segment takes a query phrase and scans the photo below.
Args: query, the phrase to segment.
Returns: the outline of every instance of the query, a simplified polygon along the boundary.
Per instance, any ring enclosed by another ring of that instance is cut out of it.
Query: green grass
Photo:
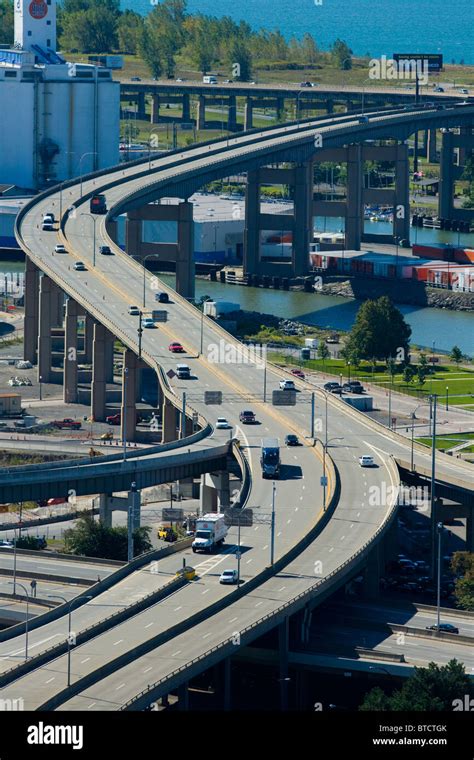
[[[474,441],[474,433],[455,433],[453,434],[449,434],[437,436],[436,441],[436,450],[445,451],[454,447],[467,441]],[[419,442],[428,446],[431,446],[432,440],[428,436],[415,439]],[[474,444],[464,449],[463,448],[463,453],[470,453],[474,451]]]

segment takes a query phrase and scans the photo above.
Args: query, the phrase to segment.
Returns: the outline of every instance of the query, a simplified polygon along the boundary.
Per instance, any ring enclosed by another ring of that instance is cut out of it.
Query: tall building
[[[119,82],[113,82],[110,70],[88,64],[74,64],[66,61],[56,50],[56,0],[15,0],[15,40],[13,48],[0,50],[0,182],[35,190],[80,174],[114,165],[119,162],[120,98]]]

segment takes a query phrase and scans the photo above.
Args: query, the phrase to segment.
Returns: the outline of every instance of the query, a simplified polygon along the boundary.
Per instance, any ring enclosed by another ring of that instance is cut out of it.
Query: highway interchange
[[[341,490],[330,519],[313,541],[276,574],[203,622],[198,623],[101,679],[100,675],[70,700],[64,694],[60,700],[61,709],[117,710],[141,691],[215,646],[225,645],[239,632],[314,586],[332,582],[327,577],[362,550],[394,516],[393,501],[369,507],[368,490],[399,483],[390,455],[407,456],[407,442],[370,422],[337,399],[328,398],[328,439],[334,439],[328,450],[338,472]],[[40,231],[43,214],[51,210],[58,216],[59,198],[57,191],[37,200],[18,224],[22,242],[34,262],[130,348],[137,351],[137,319],[128,314],[129,304],[140,303],[143,274],[137,264],[114,246],[115,256],[97,257],[93,267],[92,224],[81,213],[88,210],[88,193],[105,190],[109,209],[122,210],[126,195],[169,197],[178,183],[188,181],[193,171],[204,176],[209,164],[233,167],[254,159],[268,163],[273,151],[312,140],[318,131],[341,142],[361,130],[358,120],[346,116],[254,133],[214,143],[207,148],[194,148],[152,161],[150,172],[145,164],[117,169],[97,178],[84,178],[81,199],[79,182],[64,190],[64,204],[77,209],[64,220],[64,237]],[[265,515],[270,514],[272,483],[261,479],[259,467],[261,437],[277,436],[282,444],[287,432],[297,432],[304,445],[297,449],[282,449],[283,475],[276,485],[275,557],[281,557],[301,540],[322,516],[321,449],[310,442],[310,408],[308,386],[298,381],[299,397],[296,408],[276,408],[262,401],[263,369],[255,364],[210,364],[206,358],[211,344],[219,343],[224,333],[209,320],[204,320],[203,355],[198,357],[200,341],[200,314],[167,286],[159,286],[170,293],[167,324],[143,332],[142,357],[152,367],[175,370],[176,360],[166,348],[171,340],[181,341],[188,352],[182,359],[191,366],[193,381],[170,381],[178,402],[184,390],[192,396],[192,407],[213,425],[218,416],[226,416],[249,462],[252,475],[248,506]],[[236,533],[233,528],[223,553],[210,557],[192,557],[199,578],[152,607],[73,650],[73,681],[79,680],[129,650],[226,596],[229,602],[234,591],[218,584],[220,570],[235,566]],[[64,688],[66,660],[64,655],[4,687],[2,696],[24,693],[26,710],[37,708]],[[269,565],[269,527],[263,523],[242,530],[242,586]],[[180,560],[175,556],[160,562],[158,574],[143,569],[120,584],[130,600],[144,591],[140,584],[146,576],[146,588],[172,577]],[[119,593],[115,602],[99,597],[74,612],[74,625],[79,630],[110,611],[110,605],[127,602]],[[469,466],[440,456],[438,466],[440,476],[469,479]],[[31,643],[39,649],[65,629],[63,620],[37,628]],[[18,655],[24,635],[0,644],[0,653],[7,668]],[[191,451],[225,443],[230,432],[214,429],[211,435],[189,447]],[[369,118],[377,126],[386,126],[388,120],[409,120],[414,114],[396,110]],[[243,429],[237,420],[240,410],[250,407],[255,411],[260,424]],[[220,408],[204,405],[204,390],[223,390],[224,398]],[[267,367],[267,400],[285,372]],[[362,453],[374,455],[376,467],[362,470],[357,460]],[[324,394],[317,392],[317,419],[324,421]],[[102,219],[98,231],[98,243],[111,244]],[[53,255],[54,243],[64,239],[69,254]],[[417,448],[414,461],[429,462],[429,452]],[[75,272],[73,262],[82,260],[88,271]],[[335,479],[330,468],[329,496],[334,492]],[[152,279],[148,274],[148,299],[153,299]]]

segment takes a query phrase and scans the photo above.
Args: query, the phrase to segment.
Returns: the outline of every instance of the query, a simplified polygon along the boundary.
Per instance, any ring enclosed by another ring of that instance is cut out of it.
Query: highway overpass
[[[105,329],[125,345],[122,419],[127,418],[126,435],[133,438],[136,387],[132,377],[138,369],[137,319],[128,314],[128,304],[141,302],[144,280],[150,302],[157,287],[170,293],[167,322],[143,333],[140,358],[159,377],[166,430],[175,432],[166,407],[183,411],[183,393],[192,394],[192,406],[202,423],[199,440],[182,438],[173,455],[192,462],[229,447],[229,432],[215,429],[216,416],[226,415],[240,444],[233,447],[246,458],[245,496],[227,494],[221,486],[221,507],[235,499],[253,508],[264,520],[242,531],[242,588],[228,589],[218,584],[219,569],[235,565],[235,529],[224,552],[197,563],[198,579],[161,603],[160,616],[141,611],[127,637],[118,635],[115,627],[105,630],[95,642],[93,659],[75,650],[74,690],[64,690],[64,654],[53,660],[56,676],[44,672],[51,666],[43,663],[3,689],[5,693],[21,685],[31,707],[62,705],[66,709],[81,709],[88,698],[91,709],[141,708],[194,676],[277,625],[280,632],[282,678],[288,666],[288,622],[290,615],[309,611],[364,568],[368,594],[378,593],[378,577],[393,549],[393,526],[399,477],[393,456],[407,456],[409,442],[368,419],[338,399],[316,392],[316,415],[323,423],[323,442],[327,430],[328,454],[325,459],[328,482],[327,510],[323,511],[322,446],[311,439],[309,387],[298,381],[298,403],[290,408],[271,406],[271,393],[286,372],[257,362],[211,363],[209,349],[221,340],[238,348],[236,341],[179,295],[152,277],[113,242],[113,223],[119,213],[140,208],[167,196],[186,199],[178,208],[178,290],[192,296],[189,229],[192,216],[188,196],[210,179],[286,161],[300,165],[312,160],[321,136],[326,150],[374,138],[403,140],[416,129],[471,123],[474,108],[418,109],[369,114],[367,121],[345,116],[265,130],[189,149],[151,161],[117,168],[65,184],[61,192],[53,188],[32,201],[18,218],[17,237],[28,257],[31,282],[40,281],[39,302],[35,304],[27,283],[25,345],[29,352],[38,333],[38,372],[48,372],[50,360],[50,296],[55,287],[94,318],[93,407],[104,415],[104,366],[101,360]],[[305,444],[297,450],[283,449],[282,478],[276,485],[275,567],[269,569],[269,517],[273,485],[259,476],[259,457],[261,436],[277,436],[281,442],[287,432],[297,432]],[[160,452],[142,453],[133,461],[114,462],[74,463],[74,479],[88,483],[90,467],[113,469],[112,478],[139,477],[145,460],[159,460]],[[439,454],[438,476],[468,484],[473,480],[470,465]],[[168,375],[177,363],[166,348],[170,340],[182,341],[194,380],[182,381]],[[93,227],[86,215],[91,193],[104,192],[110,212]],[[44,212],[57,212],[62,204],[61,227],[57,234],[40,230]],[[239,411],[251,404],[261,424],[244,430],[239,422]],[[223,406],[211,407],[205,403],[205,390],[222,390]],[[416,445],[414,454],[416,465],[429,466],[429,450]],[[98,243],[111,246],[114,256],[96,256],[92,238],[95,231]],[[357,460],[362,453],[372,453],[377,466],[362,470]],[[375,488],[386,494],[393,495],[374,506],[367,494]],[[78,310],[66,310],[66,335],[74,336],[73,320]],[[74,373],[64,360],[67,391],[74,393]],[[76,612],[76,626],[85,626],[86,604]],[[69,254],[53,254],[56,241],[64,242]],[[18,488],[8,472],[0,488]],[[87,270],[75,271],[73,263],[83,260]],[[153,461],[154,477],[159,477],[160,461]],[[46,489],[46,475],[40,470],[41,487]],[[33,477],[23,469],[19,481]],[[22,635],[10,642],[18,650]],[[328,426],[324,430],[326,401],[328,405]],[[50,636],[47,623],[41,633]],[[71,465],[60,463],[59,470]]]

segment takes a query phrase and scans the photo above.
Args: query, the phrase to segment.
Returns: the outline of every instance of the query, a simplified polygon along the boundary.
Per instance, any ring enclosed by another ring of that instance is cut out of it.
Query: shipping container
[[[0,416],[13,416],[21,414],[21,395],[14,393],[0,393]]]

